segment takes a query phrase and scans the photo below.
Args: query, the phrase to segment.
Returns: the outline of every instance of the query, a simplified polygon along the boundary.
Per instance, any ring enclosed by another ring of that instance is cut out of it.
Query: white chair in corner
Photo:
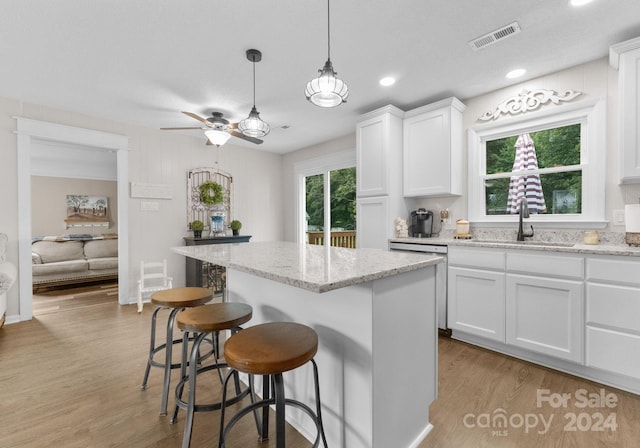
[[[163,290],[172,288],[172,277],[167,277],[167,264],[165,259],[161,262],[147,262],[141,261],[140,270],[140,279],[138,282],[138,295],[137,300],[138,312],[141,313],[143,309],[143,297],[147,294]]]

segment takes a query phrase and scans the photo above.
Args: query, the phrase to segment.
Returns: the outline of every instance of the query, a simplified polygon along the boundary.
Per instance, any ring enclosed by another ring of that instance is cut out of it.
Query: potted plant
[[[204,224],[203,222],[199,220],[195,220],[190,225],[194,235],[194,238],[201,238],[203,229],[204,229]]]
[[[241,221],[237,220],[233,220],[230,224],[230,227],[232,230],[233,235],[235,236],[239,235],[239,231],[242,226],[242,225]]]

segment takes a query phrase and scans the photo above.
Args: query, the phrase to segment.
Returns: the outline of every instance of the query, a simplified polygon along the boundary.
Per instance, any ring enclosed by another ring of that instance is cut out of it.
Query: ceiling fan
[[[231,123],[223,117],[223,114],[219,112],[212,112],[211,117],[204,118],[194,113],[182,111],[182,113],[201,122],[205,126],[195,127],[181,127],[161,128],[161,130],[204,130],[207,137],[207,145],[212,145],[221,146],[232,136],[257,144],[263,143],[263,141],[257,138],[245,135],[236,131],[238,123]]]

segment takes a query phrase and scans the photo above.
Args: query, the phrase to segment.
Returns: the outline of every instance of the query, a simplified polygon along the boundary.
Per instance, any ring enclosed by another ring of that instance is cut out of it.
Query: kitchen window
[[[510,225],[517,220],[518,207],[521,197],[527,197],[531,214],[528,221],[550,227],[604,227],[605,154],[605,118],[604,105],[600,102],[588,100],[536,112],[490,124],[479,125],[469,130],[469,218],[476,225]]]

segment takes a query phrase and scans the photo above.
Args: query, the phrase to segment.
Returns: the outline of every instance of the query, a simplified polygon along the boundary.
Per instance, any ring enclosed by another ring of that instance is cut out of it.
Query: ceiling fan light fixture
[[[209,129],[204,132],[206,136],[212,144],[218,146],[218,147],[223,145],[230,139],[231,135],[225,131],[216,129]]]
[[[308,82],[305,91],[305,95],[308,100],[315,105],[326,108],[338,106],[347,100],[349,92],[346,83],[337,77],[336,73],[329,58],[323,68],[319,70],[319,76]]]
[[[264,121],[260,117],[255,105],[255,63],[261,61],[262,55],[260,51],[255,49],[248,49],[246,53],[247,59],[253,63],[253,106],[248,117],[242,120],[238,124],[238,130],[245,136],[258,138],[266,136],[270,131],[270,126]]]
[[[327,0],[327,28],[328,58],[323,68],[319,70],[319,76],[306,84],[305,95],[307,100],[317,106],[326,108],[335,107],[345,102],[349,94],[348,88],[345,82],[338,78],[337,74],[333,68],[330,57],[330,5],[329,0]]]

